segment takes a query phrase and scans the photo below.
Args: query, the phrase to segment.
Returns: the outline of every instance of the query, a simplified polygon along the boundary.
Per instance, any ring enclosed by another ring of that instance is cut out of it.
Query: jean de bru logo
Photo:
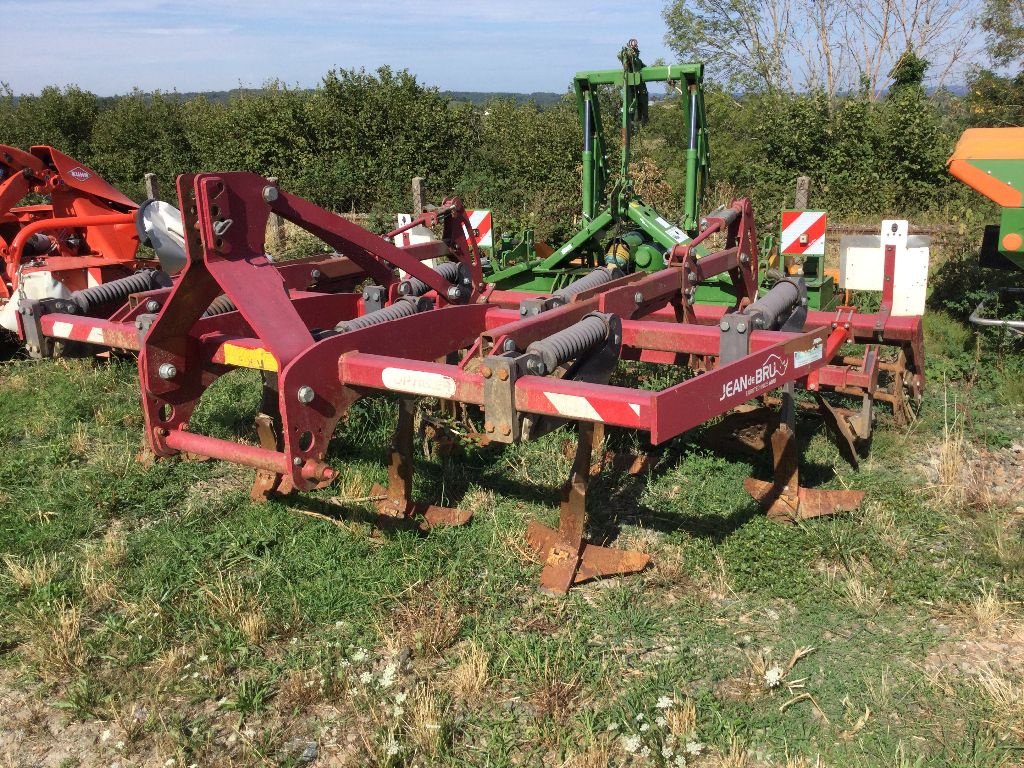
[[[723,384],[720,401],[733,397],[742,393],[752,395],[770,388],[788,369],[789,362],[788,356],[784,358],[772,352],[756,370],[731,379]]]

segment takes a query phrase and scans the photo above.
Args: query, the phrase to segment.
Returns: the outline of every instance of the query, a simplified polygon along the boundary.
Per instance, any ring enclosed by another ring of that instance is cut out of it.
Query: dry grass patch
[[[547,717],[558,723],[564,722],[579,709],[582,686],[581,673],[579,672],[567,677],[554,667],[545,659],[544,665],[540,670],[530,702],[538,713],[543,717]]]
[[[605,768],[612,764],[612,749],[608,739],[599,737],[596,741],[589,746],[585,751],[572,755],[563,763],[561,768]]]
[[[30,559],[19,558],[12,555],[4,555],[3,560],[9,579],[20,589],[25,591],[45,586],[50,582],[59,570],[59,562],[55,556],[43,555]]]
[[[991,714],[991,724],[1004,733],[1011,733],[1019,737],[1024,736],[1024,685],[1019,678],[1007,675],[991,666],[986,666],[975,679],[974,685],[985,701]]]
[[[209,607],[215,617],[237,627],[251,644],[259,644],[266,639],[268,632],[268,624],[264,611],[266,600],[248,592],[239,584],[225,580],[223,573],[218,573],[217,578],[212,587],[204,587],[203,592],[207,598]]]
[[[287,712],[304,709],[315,704],[322,702],[325,698],[327,687],[325,679],[320,669],[289,669],[278,682],[277,701],[282,711]]]
[[[64,680],[80,670],[85,660],[85,652],[81,637],[82,619],[79,608],[69,601],[63,599],[40,608],[17,624],[18,631],[25,639],[19,648],[25,657],[36,666],[44,679],[51,682]]]
[[[903,528],[899,524],[895,510],[885,508],[880,502],[872,501],[864,505],[863,520],[868,525],[876,532],[879,538],[893,554],[900,558],[906,557],[909,550],[909,543]]]
[[[419,754],[430,759],[437,754],[443,745],[445,736],[445,713],[433,689],[428,684],[421,684],[409,695],[405,724],[408,743]]]
[[[870,562],[863,558],[850,558],[841,565],[827,564],[823,567],[824,575],[830,586],[840,592],[846,602],[860,614],[869,616],[877,614],[885,603],[889,593],[884,587],[874,584],[877,579],[876,573]]]
[[[378,634],[389,644],[391,652],[407,646],[418,653],[434,656],[440,655],[455,642],[462,628],[462,613],[458,607],[443,601],[435,595],[445,591],[435,584],[431,594],[425,591],[417,591],[407,600],[395,606],[385,626],[378,626]]]
[[[478,697],[487,686],[489,677],[488,672],[490,657],[477,643],[471,641],[463,651],[457,664],[451,671],[448,680],[448,687],[452,694],[458,698],[469,701]]]

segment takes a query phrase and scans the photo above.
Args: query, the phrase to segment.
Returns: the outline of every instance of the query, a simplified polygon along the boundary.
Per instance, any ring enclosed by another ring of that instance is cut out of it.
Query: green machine
[[[531,230],[516,238],[504,236],[497,238],[487,280],[502,289],[550,293],[604,265],[617,267],[626,272],[660,270],[664,265],[666,252],[676,245],[685,243],[696,233],[710,164],[703,95],[703,64],[681,64],[648,67],[641,61],[636,40],[631,40],[620,52],[621,69],[580,72],[574,77],[574,92],[584,135],[582,158],[582,221],[580,229],[565,243],[553,250],[535,242]],[[686,155],[686,180],[683,221],[678,227],[640,199],[634,190],[629,168],[632,138],[639,126],[647,121],[649,106],[648,83],[676,82],[681,92],[681,118],[689,128]],[[603,129],[597,89],[602,86],[617,87],[621,100],[621,148],[618,168],[613,170]],[[705,302],[732,303],[730,282],[702,285],[697,298]]]
[[[1000,224],[986,227],[981,253],[981,266],[1024,269],[1024,128],[977,128],[966,130],[959,140],[948,163],[950,173],[1001,207]],[[1024,298],[1024,287],[1002,287],[998,292],[1000,300],[1012,299],[1018,308],[1014,318],[1003,319],[989,316],[983,300],[969,318],[977,326],[1003,328],[1009,334],[1024,336],[1024,320],[1020,319],[1021,302]]]

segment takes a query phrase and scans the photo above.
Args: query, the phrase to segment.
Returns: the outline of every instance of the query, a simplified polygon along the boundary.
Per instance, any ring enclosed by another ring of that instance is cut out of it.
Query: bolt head
[[[492,377],[492,369],[488,366],[482,366],[480,370],[482,376],[486,379]]]
[[[303,458],[297,456],[293,458],[292,462],[293,466],[300,467],[303,463]]]
[[[692,282],[696,282],[698,277],[697,273],[693,271],[689,271],[687,276],[689,281]]]
[[[486,421],[484,427],[485,425],[485,431],[488,432],[493,432],[495,428],[493,422],[490,421]]]
[[[720,323],[720,330],[723,331],[729,331],[731,326],[730,327],[730,323],[726,320],[722,320]]]
[[[262,196],[265,202],[270,203],[276,201],[279,196],[279,191],[276,186],[266,185],[262,191]]]
[[[503,368],[498,370],[497,376],[499,380],[503,381],[507,381],[509,378],[509,371]]]
[[[160,308],[160,303],[154,299],[149,299],[145,305],[145,310],[150,313],[156,313]]]
[[[460,300],[462,295],[459,286],[452,285],[454,286],[449,287],[447,291],[447,296],[448,300],[452,302],[456,302]]]
[[[503,424],[500,431],[503,436],[509,436],[511,433],[511,429],[509,425]]]
[[[177,374],[177,370],[175,365],[171,363],[164,363],[159,366],[157,372],[160,379],[167,380],[173,379]]]
[[[503,345],[503,352],[511,352],[516,350],[516,342],[512,339],[506,339]]]
[[[405,296],[409,294],[411,290],[411,285],[409,281],[403,281],[398,284],[397,288],[397,292],[399,296]]]
[[[298,387],[297,394],[297,398],[300,403],[307,405],[313,401],[315,397],[315,392],[312,387],[306,385]]]
[[[643,293],[638,291],[634,295],[633,300],[634,298],[634,303],[639,304],[643,303],[644,299]]]
[[[526,316],[528,311],[526,307],[521,305],[520,310],[520,315],[522,316]]]
[[[311,280],[318,280],[321,276],[321,271],[318,269],[313,269],[310,274]]]
[[[745,322],[739,322],[736,327],[737,331],[742,334],[746,332],[747,326]]]

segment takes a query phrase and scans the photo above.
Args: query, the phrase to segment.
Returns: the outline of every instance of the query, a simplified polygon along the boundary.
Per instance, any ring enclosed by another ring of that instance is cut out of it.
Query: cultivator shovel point
[[[773,464],[773,480],[769,482],[751,478],[744,480],[744,487],[753,498],[759,502],[771,520],[783,523],[789,523],[856,510],[862,502],[865,495],[863,491],[816,489],[801,487],[799,481],[799,456],[795,432],[788,424],[782,423],[771,436]]]
[[[435,527],[465,525],[472,517],[472,513],[463,510],[417,502],[412,499],[415,401],[409,398],[400,398],[399,404],[398,422],[389,448],[388,467],[388,483],[386,487],[375,483],[371,491],[378,511],[385,518],[404,520],[416,520],[420,529],[425,531]]]
[[[527,541],[539,557],[543,565],[540,577],[541,590],[551,594],[564,594],[574,585],[597,578],[637,573],[646,568],[650,561],[649,556],[643,553],[606,547],[587,542],[584,538],[587,520],[586,503],[587,492],[592,474],[591,461],[595,446],[600,446],[603,429],[601,424],[581,423],[576,451],[569,479],[562,489],[559,528],[553,529],[534,520],[528,524]]]

